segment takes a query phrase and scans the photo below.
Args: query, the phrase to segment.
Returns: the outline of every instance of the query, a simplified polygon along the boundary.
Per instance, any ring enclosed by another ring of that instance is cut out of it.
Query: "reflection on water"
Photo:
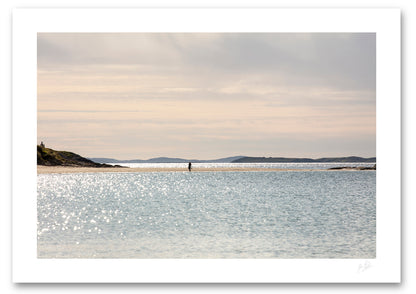
[[[59,174],[38,174],[38,257],[43,258],[376,258],[376,171],[352,171],[272,172],[192,172]]]
[[[335,167],[372,167],[375,163],[332,163],[334,162],[328,163],[211,163],[200,163],[196,162],[191,164],[193,168],[253,168],[268,169],[266,168],[275,169],[323,169],[327,169]],[[128,167],[133,168],[180,168],[187,169],[188,165],[188,161],[187,163],[108,163],[114,165],[119,165]]]

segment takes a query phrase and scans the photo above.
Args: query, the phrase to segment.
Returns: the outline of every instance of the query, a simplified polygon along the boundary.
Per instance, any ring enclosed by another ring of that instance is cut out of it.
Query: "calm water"
[[[376,258],[376,171],[289,171],[271,172],[190,172],[122,173],[61,174],[38,174],[38,257],[43,258]]]
[[[259,168],[282,169],[328,169],[332,167],[372,167],[376,163],[192,163],[193,168]],[[118,165],[134,168],[182,168],[187,169],[188,163],[109,163],[107,164]]]

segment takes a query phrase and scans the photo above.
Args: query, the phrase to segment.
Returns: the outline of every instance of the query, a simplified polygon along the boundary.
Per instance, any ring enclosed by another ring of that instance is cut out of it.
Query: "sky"
[[[120,159],[145,159],[162,156],[192,159],[212,159],[231,156],[320,157],[351,156],[372,157],[376,155],[376,37],[374,33],[38,33],[38,127],[37,139],[51,149],[72,151],[86,157],[106,157]]]

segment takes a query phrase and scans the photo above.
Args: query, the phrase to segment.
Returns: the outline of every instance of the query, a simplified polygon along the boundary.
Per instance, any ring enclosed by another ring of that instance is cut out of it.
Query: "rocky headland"
[[[57,151],[43,146],[41,145],[37,145],[37,165],[48,166],[60,166],[83,167],[110,168],[117,167],[122,167],[120,166],[116,166],[105,164],[95,162],[81,156],[72,152],[66,151]]]

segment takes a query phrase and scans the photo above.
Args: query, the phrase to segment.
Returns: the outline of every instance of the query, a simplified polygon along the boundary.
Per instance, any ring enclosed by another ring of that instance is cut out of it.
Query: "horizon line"
[[[241,155],[238,155],[234,156],[228,156],[212,158],[208,159],[192,158],[186,158],[174,156],[160,156],[152,157],[145,159],[140,158],[126,159],[119,159],[111,157],[103,156],[99,157],[93,156],[88,156],[88,158],[102,158],[120,160],[118,161],[125,160],[147,160],[163,158],[175,159],[190,160],[215,160],[227,158],[237,157],[258,158],[276,158],[297,159],[310,159],[314,160],[326,158],[340,158],[357,157],[367,159],[372,158],[376,158],[376,156],[361,156],[357,155],[341,156],[329,156],[315,157],[293,156],[251,156]]]

